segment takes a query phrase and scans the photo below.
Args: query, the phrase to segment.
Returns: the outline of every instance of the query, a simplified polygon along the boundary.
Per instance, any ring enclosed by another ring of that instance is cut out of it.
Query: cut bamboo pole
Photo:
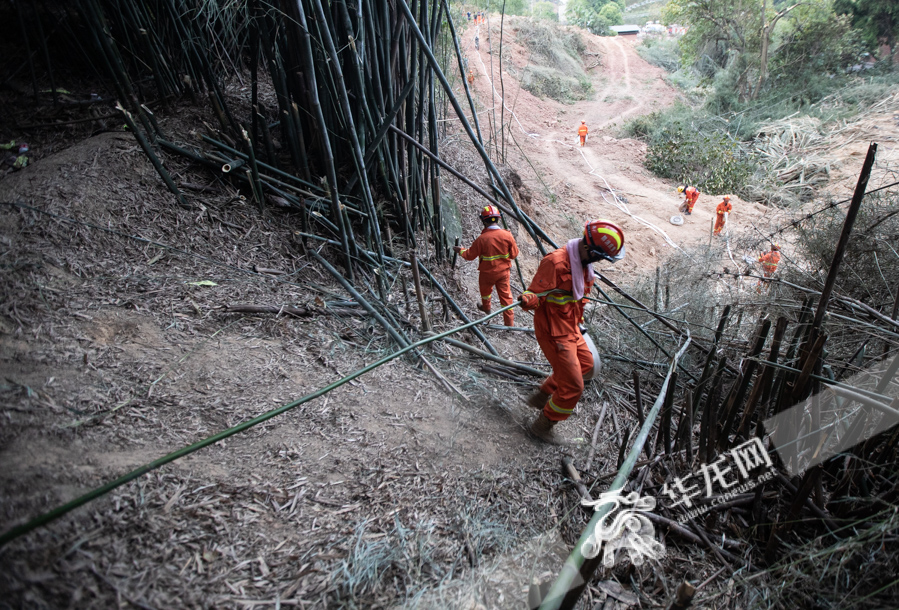
[[[595,453],[598,436],[603,424],[609,403],[604,400],[602,409],[594,429],[591,441],[591,444],[587,459],[584,468],[585,472],[589,472]]]

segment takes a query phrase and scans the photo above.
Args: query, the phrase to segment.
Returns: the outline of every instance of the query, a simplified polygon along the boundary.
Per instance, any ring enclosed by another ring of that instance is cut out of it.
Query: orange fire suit
[[[683,212],[691,215],[700,193],[694,186],[689,186],[684,190],[685,199],[680,209]]]
[[[588,132],[588,128],[585,124],[581,124],[578,130],[578,134],[580,138],[580,145],[585,147],[585,143]]]
[[[719,236],[725,225],[725,213],[730,213],[732,209],[732,204],[728,201],[721,201],[716,208],[716,219],[714,227],[714,234]]]
[[[551,395],[542,413],[551,421],[564,421],[571,415],[584,390],[583,376],[593,370],[593,357],[579,329],[583,316],[585,299],[576,300],[572,295],[572,272],[567,248],[560,248],[544,257],[530,286],[523,296],[523,309],[535,310],[534,319],[535,334],[542,351],[552,366],[552,374],[542,383],[540,390]],[[584,294],[588,295],[594,282],[587,280],[587,273],[584,269]],[[554,289],[563,291],[538,298],[535,294]]]
[[[501,306],[511,305],[514,301],[510,285],[510,271],[513,259],[517,257],[519,253],[515,240],[511,233],[495,225],[484,229],[477,239],[473,242],[470,248],[461,250],[460,255],[466,260],[472,261],[479,258],[479,288],[484,312],[490,312],[493,287],[495,285]],[[503,312],[505,326],[514,326],[514,309]]]
[[[758,262],[762,264],[763,274],[766,277],[772,277],[776,271],[778,263],[780,262],[781,256],[778,251],[773,250],[762,255],[758,258]]]

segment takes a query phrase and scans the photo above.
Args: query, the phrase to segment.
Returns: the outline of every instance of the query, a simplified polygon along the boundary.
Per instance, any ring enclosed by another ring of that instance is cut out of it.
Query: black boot
[[[531,407],[535,409],[542,410],[547,403],[551,395],[546,393],[539,388],[528,397],[526,403]]]
[[[541,412],[529,428],[529,433],[536,438],[547,443],[557,445],[566,444],[553,433],[553,428],[558,422],[550,420]]]

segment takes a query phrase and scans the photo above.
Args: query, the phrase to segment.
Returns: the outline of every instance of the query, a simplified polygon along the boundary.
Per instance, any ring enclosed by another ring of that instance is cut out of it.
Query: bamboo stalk
[[[422,332],[427,332],[431,331],[431,327],[425,304],[424,297],[422,290],[418,263],[415,251],[413,249],[409,254],[415,290],[418,303],[421,322],[421,328]]]
[[[307,78],[310,84],[310,90],[312,94],[312,103],[314,116],[319,125],[320,131],[323,136],[321,140],[331,203],[332,222],[338,227],[345,261],[345,269],[348,279],[352,282],[354,278],[348,235],[340,209],[340,203],[338,198],[337,177],[330,141],[327,135],[327,124],[317,94],[315,71],[313,63],[313,52],[302,1],[296,3],[302,40],[305,47],[304,60]]]
[[[666,455],[670,455],[672,450],[671,439],[671,428],[674,394],[676,389],[677,379],[677,371],[671,376],[671,382],[668,388],[663,405],[661,426],[662,428],[661,435],[663,443],[663,448]]]
[[[187,208],[191,207],[189,203],[185,200],[183,196],[153,150],[138,129],[129,112],[122,107],[120,103],[115,107],[121,112],[125,121],[137,140],[139,144],[161,177],[168,188],[176,197],[180,205]]]

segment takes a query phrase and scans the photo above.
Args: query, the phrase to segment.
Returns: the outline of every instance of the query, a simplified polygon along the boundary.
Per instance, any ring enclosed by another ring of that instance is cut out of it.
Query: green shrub
[[[667,126],[655,134],[649,146],[646,159],[647,168],[660,176],[695,185],[703,192],[719,194],[730,192],[739,194],[745,191],[745,187],[754,171],[754,164],[739,144],[722,131],[714,130],[700,130],[678,122]]]
[[[642,45],[637,48],[638,54],[650,64],[660,67],[669,72],[676,72],[680,66],[680,55],[676,39],[650,37],[645,39]]]
[[[571,103],[589,98],[592,92],[592,85],[586,77],[579,77],[567,76],[554,68],[530,65],[524,69],[521,82],[523,88],[539,98],[550,98],[565,103]]]

